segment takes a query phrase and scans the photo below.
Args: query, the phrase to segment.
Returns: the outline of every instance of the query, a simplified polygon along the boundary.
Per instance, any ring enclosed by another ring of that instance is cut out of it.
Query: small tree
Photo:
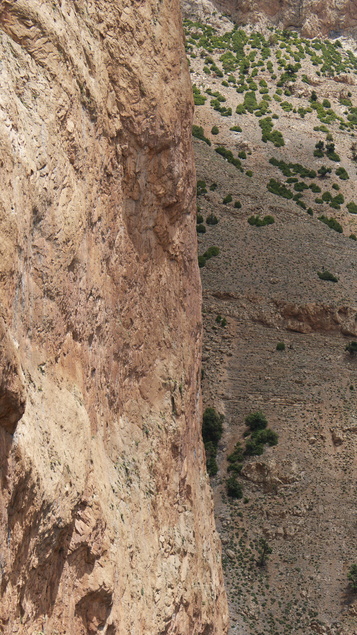
[[[217,413],[215,409],[209,406],[204,412],[203,417],[202,430],[202,434],[204,442],[210,441],[214,444],[217,445],[222,435],[223,431],[223,415]]]
[[[352,591],[357,592],[357,565],[353,564],[350,568],[349,573],[348,571],[347,577],[349,581],[349,584],[352,590]]]
[[[352,156],[353,161],[357,161],[357,143],[355,142],[353,142],[351,146],[351,150]]]
[[[259,411],[258,411],[248,415],[245,420],[246,425],[250,428],[251,431],[262,429],[266,428],[267,424],[267,420],[265,416]]]
[[[267,561],[268,555],[272,553],[272,549],[264,538],[261,538],[259,542],[258,553],[259,557],[257,562],[257,566],[261,567],[265,566]]]
[[[324,178],[328,175],[326,174],[330,174],[332,170],[329,168],[325,166],[321,166],[318,171],[320,178]]]
[[[241,499],[243,496],[242,486],[238,482],[235,476],[233,475],[227,480],[226,484],[227,494],[230,498],[237,499]]]
[[[317,100],[317,96],[316,91],[313,90],[311,94],[310,101],[312,102],[316,102]]]
[[[345,350],[351,354],[351,355],[355,355],[353,354],[357,353],[357,342],[355,341],[353,341],[346,345]],[[357,566],[357,565],[353,565],[356,566]]]

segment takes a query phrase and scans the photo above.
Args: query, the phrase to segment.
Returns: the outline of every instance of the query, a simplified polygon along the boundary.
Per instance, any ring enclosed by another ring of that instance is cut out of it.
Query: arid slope
[[[218,449],[218,474],[212,478],[218,526],[224,546],[225,575],[231,610],[231,633],[242,635],[278,633],[348,635],[356,633],[356,600],[348,585],[347,572],[356,559],[355,545],[356,475],[356,360],[344,348],[357,337],[356,275],[357,219],[350,204],[355,196],[356,170],[353,149],[355,131],[352,114],[357,102],[355,67],[348,68],[350,58],[339,45],[330,43],[340,54],[339,69],[322,70],[328,59],[324,44],[268,30],[262,32],[249,27],[231,39],[233,24],[216,14],[217,32],[201,31],[198,25],[187,24],[186,35],[196,102],[195,134],[207,140],[195,140],[198,187],[198,235],[204,300],[203,401],[225,415],[224,432]],[[227,496],[226,485],[232,465],[227,459],[238,441],[245,449],[246,415],[261,410],[280,439],[275,447],[264,446],[263,455],[243,457],[235,478],[243,490],[243,497],[235,500]],[[268,117],[279,135],[263,140],[261,123]],[[272,551],[263,567],[257,565],[262,538]],[[251,217],[271,216],[274,222],[261,227],[249,224]],[[211,246],[219,247],[219,254],[207,259],[204,255]],[[338,282],[318,277],[328,271]],[[316,156],[316,144],[323,142],[322,156]],[[328,143],[334,143],[335,156],[325,149]],[[332,170],[324,176],[318,171],[324,166]],[[318,219],[325,217],[337,231]],[[210,224],[214,215],[218,224]]]

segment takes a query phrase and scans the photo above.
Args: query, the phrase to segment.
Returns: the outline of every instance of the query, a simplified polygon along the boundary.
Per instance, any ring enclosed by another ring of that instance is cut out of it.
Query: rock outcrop
[[[319,0],[260,0],[256,1],[250,0],[183,0],[183,8],[186,15],[192,18],[212,16],[214,22],[214,14],[217,9],[230,15],[239,24],[255,24],[263,22],[282,28],[289,28],[301,30],[302,34],[308,37],[325,36],[338,36],[344,34],[357,35],[357,13],[355,0],[329,0],[325,1]]]
[[[0,86],[0,166],[2,181],[0,196],[0,355],[0,632],[81,634],[102,632],[108,635],[223,634],[227,629],[227,607],[222,581],[219,544],[214,527],[211,498],[200,436],[200,354],[201,342],[200,287],[197,264],[194,206],[194,170],[191,146],[191,91],[184,50],[178,3],[89,0],[9,0],[0,2],[1,81]]]

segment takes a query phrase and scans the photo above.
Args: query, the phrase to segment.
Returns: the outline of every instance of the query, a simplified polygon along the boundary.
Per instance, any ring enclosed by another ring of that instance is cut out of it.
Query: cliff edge
[[[227,610],[220,563],[220,548],[215,530],[200,433],[200,396],[201,306],[195,230],[195,180],[191,140],[192,100],[178,3],[70,0],[12,0],[0,2],[0,165],[2,184],[0,195],[0,480],[0,632],[32,633],[132,635],[222,635],[227,629]]]

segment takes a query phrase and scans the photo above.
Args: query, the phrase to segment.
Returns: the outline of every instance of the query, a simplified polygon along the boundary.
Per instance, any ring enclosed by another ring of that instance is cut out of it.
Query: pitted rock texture
[[[216,535],[200,434],[201,399],[199,386],[201,338],[200,293],[195,234],[194,170],[191,146],[192,101],[178,3],[89,0],[12,0],[0,2],[0,166],[2,181],[0,196],[0,354],[0,632],[78,634],[103,632],[112,635],[224,634],[227,628],[227,606],[222,580],[219,542]]]
[[[215,20],[215,14],[217,10],[227,13],[239,24],[256,24],[260,22],[274,25],[280,28],[291,28],[301,30],[302,35],[309,37],[349,34],[355,37],[357,33],[357,5],[356,0],[260,0],[183,0],[183,9],[186,16],[193,19],[203,19],[213,15],[213,24]]]

